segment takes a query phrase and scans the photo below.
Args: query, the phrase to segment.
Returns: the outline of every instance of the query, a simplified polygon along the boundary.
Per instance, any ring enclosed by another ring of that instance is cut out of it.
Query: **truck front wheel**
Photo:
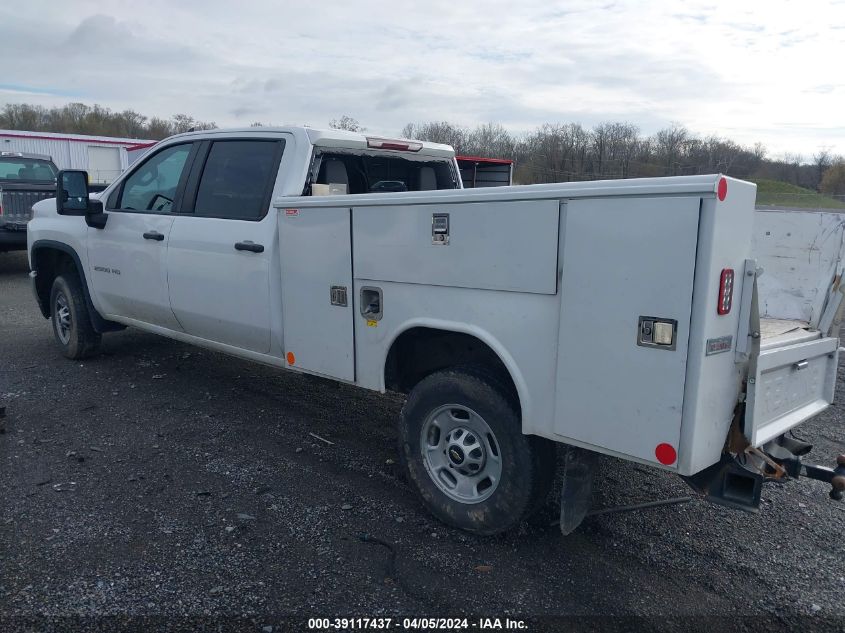
[[[61,349],[63,354],[68,358],[76,360],[92,356],[98,349],[102,338],[92,327],[82,288],[78,277],[72,274],[56,276],[51,289],[50,304],[51,321],[55,338]]]
[[[499,533],[514,527],[542,504],[549,492],[555,471],[555,448],[552,442],[522,433],[518,407],[506,388],[486,372],[469,369],[451,369],[437,372],[425,378],[413,388],[400,416],[400,452],[407,475],[423,502],[434,515],[446,524],[482,535]]]

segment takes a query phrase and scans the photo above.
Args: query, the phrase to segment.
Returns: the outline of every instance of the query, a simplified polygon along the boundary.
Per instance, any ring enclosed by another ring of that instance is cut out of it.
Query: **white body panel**
[[[356,311],[354,316],[357,382],[361,386],[382,391],[385,387],[384,374],[385,362],[392,343],[404,332],[416,326],[469,334],[488,344],[508,370],[519,394],[525,432],[552,437],[551,422],[554,418],[554,400],[548,396],[554,393],[556,348],[548,342],[556,339],[558,326],[559,302],[554,295],[456,288],[443,286],[406,284],[355,279],[355,297],[359,297],[361,286],[378,286],[383,290],[384,316],[374,328]],[[462,306],[459,311],[455,309],[456,303]]]
[[[655,447],[663,442],[677,448],[681,427],[700,198],[665,197],[574,200],[566,205],[563,212],[561,310],[558,350],[555,432],[561,437],[647,460],[654,460]],[[671,319],[677,322],[675,349],[637,346],[639,316]]]
[[[782,319],[794,319],[817,325],[826,297],[826,292],[834,275],[841,269],[845,248],[845,215],[834,213],[768,210],[755,212],[752,255],[764,272],[758,281],[761,298],[761,316]]]
[[[556,294],[557,274],[559,203],[555,200],[541,200],[527,203],[511,202],[472,203],[459,205],[381,206],[353,206],[353,239],[356,249],[355,274],[356,278],[492,290],[504,290],[548,294]],[[432,216],[453,210],[449,215],[450,244],[442,245],[432,243]]]
[[[29,229],[30,246],[41,240],[59,241],[78,253],[94,306],[107,318],[272,365],[286,366],[286,352],[294,353],[293,370],[322,375],[377,390],[385,390],[385,364],[394,341],[412,327],[470,334],[490,348],[508,371],[518,394],[524,432],[659,466],[655,445],[670,444],[678,458],[661,466],[690,475],[718,461],[747,375],[748,359],[737,352],[737,337],[744,332],[740,306],[750,287],[743,274],[750,258],[755,186],[728,179],[727,198],[718,199],[719,176],[706,176],[344,196],[301,197],[315,147],[368,151],[362,135],[295,128],[190,133],[163,143],[228,138],[285,138],[286,145],[273,190],[273,208],[260,222],[156,215],[163,228],[171,222],[166,241],[148,243],[166,254],[163,272],[145,243],[128,245],[138,228],[110,213],[106,231],[86,228],[81,217],[58,217],[42,202]],[[796,424],[828,405],[833,396],[828,355],[833,339],[819,338],[809,342],[818,353],[802,389],[785,368],[797,351],[775,343],[758,360],[757,372],[769,373],[794,395],[788,407],[761,391],[752,406],[762,437],[771,430]],[[673,350],[638,346],[639,317],[655,317],[678,321]],[[92,282],[95,257],[121,261],[140,282],[134,290]],[[717,314],[720,272],[727,267],[737,272],[733,309],[726,315]],[[363,286],[382,290],[382,317],[374,321],[361,314],[359,302]],[[449,245],[432,244],[433,214],[449,214]],[[425,145],[414,160],[454,156],[446,146]],[[235,251],[233,243],[249,240],[264,246],[263,253]],[[347,288],[346,305],[332,305],[332,286]],[[169,324],[142,306],[146,303],[174,316]],[[112,223],[123,242],[105,243]],[[730,341],[720,353],[707,353],[714,341]]]
[[[294,354],[293,367],[351,382],[355,377],[353,331],[352,260],[350,234],[350,210],[348,206],[328,209],[309,209],[297,214],[287,214],[284,210],[280,212],[279,227],[280,260],[283,300],[284,343],[286,351]],[[330,305],[330,289],[335,286],[346,290],[346,305]]]
[[[270,244],[266,244],[267,238],[273,239],[275,233],[268,230],[275,218],[267,217],[261,222],[193,217],[176,217],[171,231],[167,259],[170,301],[174,315],[187,334],[256,352],[268,353],[270,349]],[[263,253],[235,250],[234,243],[248,240],[266,247]]]
[[[833,400],[838,363],[838,340],[834,338],[824,338],[762,351],[758,359],[753,388],[749,389],[748,399],[749,415],[747,419],[752,423],[746,431],[749,441],[757,447],[781,435],[803,421],[825,409]]]
[[[132,213],[113,214],[105,228],[101,230],[89,228],[87,242],[90,261],[89,283],[93,294],[97,296],[101,313],[108,318],[119,316],[138,319],[151,324],[177,330],[181,328],[172,311],[168,291],[167,257],[170,232],[174,221],[172,216]],[[155,231],[164,237],[161,241],[145,239],[142,234]]]
[[[729,180],[726,200],[721,201],[714,197],[702,197],[696,258],[695,279],[693,283],[689,349],[684,399],[683,419],[678,457],[678,470],[683,473],[694,473],[712,464],[720,455],[732,421],[746,368],[745,361],[738,363],[734,353],[740,322],[740,302],[743,268],[750,249],[755,187]],[[717,308],[721,270],[732,268],[737,275],[732,308],[728,315],[718,315]],[[731,336],[730,350],[722,353],[707,355],[707,341]]]

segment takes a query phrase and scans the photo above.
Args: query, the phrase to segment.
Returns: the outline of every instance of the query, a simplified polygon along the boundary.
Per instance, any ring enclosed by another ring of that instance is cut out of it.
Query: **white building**
[[[0,130],[0,151],[6,151],[49,155],[60,169],[80,169],[88,171],[91,184],[108,184],[132,163],[131,154],[136,156],[156,142],[154,141],[134,139],[42,132],[34,132],[14,130]]]

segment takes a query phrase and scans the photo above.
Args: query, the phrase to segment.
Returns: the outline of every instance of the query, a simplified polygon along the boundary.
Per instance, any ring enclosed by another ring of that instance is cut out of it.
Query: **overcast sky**
[[[183,113],[224,126],[253,123],[328,125],[329,120],[349,113],[372,131],[396,135],[405,123],[442,119],[468,126],[494,120],[519,133],[545,122],[579,122],[588,126],[607,120],[634,122],[647,134],[677,121],[699,134],[720,134],[745,144],[764,143],[770,155],[796,151],[807,159],[823,145],[845,155],[845,2],[808,0],[631,2],[418,0],[414,2],[248,0],[25,1],[0,4],[0,41],[5,52],[0,81],[0,102],[25,102],[49,105],[78,101],[161,116]]]

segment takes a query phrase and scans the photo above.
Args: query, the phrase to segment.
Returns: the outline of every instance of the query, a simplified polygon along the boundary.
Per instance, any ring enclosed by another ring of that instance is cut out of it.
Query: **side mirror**
[[[89,196],[88,183],[88,175],[86,171],[78,170],[61,170],[57,176],[57,193],[56,197],[57,213],[61,215],[85,216],[88,227],[101,229],[105,228],[108,216],[103,210],[103,203],[98,199],[91,200]]]
[[[88,211],[89,204],[88,175],[86,171],[78,170],[61,170],[57,176],[57,186],[56,205],[58,214],[63,215],[84,216]]]

